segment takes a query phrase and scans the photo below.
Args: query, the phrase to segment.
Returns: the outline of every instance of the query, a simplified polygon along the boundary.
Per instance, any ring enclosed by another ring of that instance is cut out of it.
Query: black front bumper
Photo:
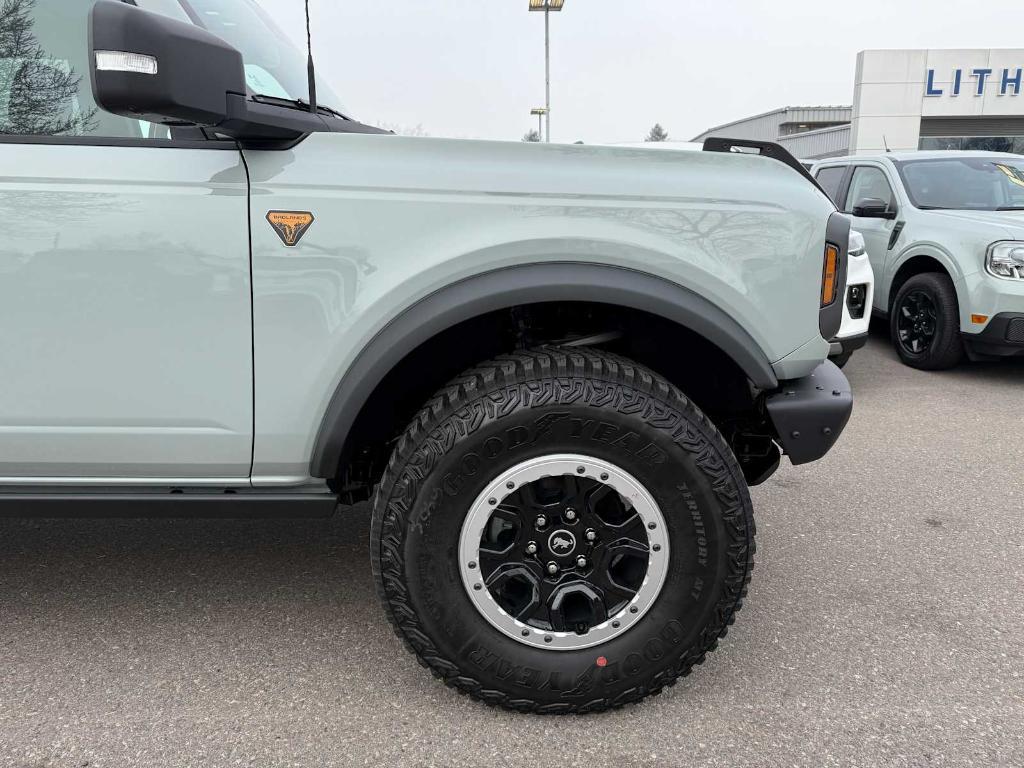
[[[1000,313],[991,318],[984,330],[977,334],[963,333],[961,337],[970,352],[975,356],[1024,356],[1024,313]]]
[[[852,412],[853,402],[850,385],[843,372],[830,361],[820,364],[808,377],[781,382],[780,390],[768,396],[766,403],[767,411],[775,428],[777,440],[794,465],[804,464],[821,458],[831,449],[846,425]]]

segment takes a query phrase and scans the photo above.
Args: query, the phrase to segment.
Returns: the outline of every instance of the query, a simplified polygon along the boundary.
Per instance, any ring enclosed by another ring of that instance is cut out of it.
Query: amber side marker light
[[[830,305],[836,300],[836,294],[839,258],[839,250],[837,246],[830,244],[826,244],[825,252],[821,294],[821,307],[825,307]]]
[[[982,325],[986,323],[989,319],[989,315],[979,314],[972,314],[971,319],[972,323]]]

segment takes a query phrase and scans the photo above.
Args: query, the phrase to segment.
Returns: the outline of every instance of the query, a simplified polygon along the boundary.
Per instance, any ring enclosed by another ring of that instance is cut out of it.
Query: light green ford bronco
[[[826,358],[842,312],[849,225],[801,167],[776,147],[715,141],[698,153],[397,137],[350,120],[323,83],[317,108],[309,106],[306,62],[251,0],[3,0],[0,9],[0,510],[9,514],[331,514],[338,504],[372,499],[371,561],[380,596],[400,639],[444,683],[493,704],[534,712],[591,712],[638,700],[671,684],[717,646],[745,597],[754,557],[754,526],[748,487],[772,475],[783,451],[796,464],[817,460],[835,443],[853,408],[847,380]]]

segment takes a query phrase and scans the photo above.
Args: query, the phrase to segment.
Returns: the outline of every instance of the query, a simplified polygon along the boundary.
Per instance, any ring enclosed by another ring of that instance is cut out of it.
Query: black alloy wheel
[[[914,355],[922,355],[927,352],[935,339],[938,323],[936,306],[928,295],[923,290],[913,290],[904,295],[900,304],[897,308],[897,341],[907,353]]]
[[[540,456],[517,464],[496,477],[471,507],[462,531],[460,549],[463,582],[477,609],[495,628],[514,640],[538,647],[563,650],[586,648],[606,642],[631,628],[654,602],[663,583],[669,554],[665,521],[657,504],[636,479],[612,463],[577,453]]]

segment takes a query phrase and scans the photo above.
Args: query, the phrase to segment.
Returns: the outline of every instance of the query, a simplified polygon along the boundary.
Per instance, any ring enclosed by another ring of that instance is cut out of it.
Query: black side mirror
[[[866,218],[896,219],[896,211],[891,209],[887,202],[877,198],[863,198],[854,205],[852,211],[852,215],[857,217]]]
[[[118,0],[99,0],[92,9],[90,20],[90,69],[94,99],[100,107],[115,114],[161,124],[218,126],[231,116],[230,103],[246,98],[246,83],[242,55],[222,39],[194,25],[141,9]]]

